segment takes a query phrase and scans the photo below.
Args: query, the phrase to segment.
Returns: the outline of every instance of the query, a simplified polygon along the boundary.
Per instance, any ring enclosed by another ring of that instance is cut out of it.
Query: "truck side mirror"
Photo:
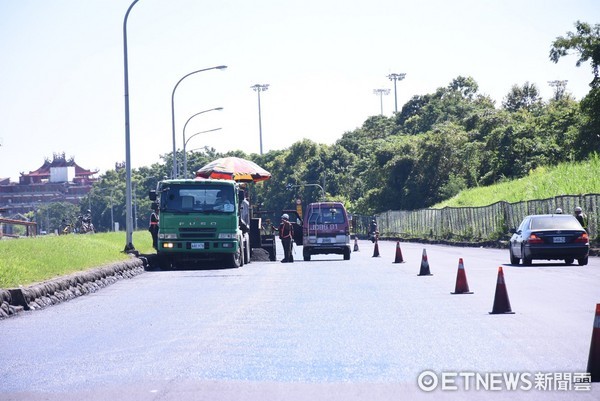
[[[154,210],[158,209],[159,206],[157,202],[152,202],[151,205],[151,209]]]
[[[151,201],[155,201],[157,199],[156,194],[156,190],[153,190],[149,191],[149,198]]]

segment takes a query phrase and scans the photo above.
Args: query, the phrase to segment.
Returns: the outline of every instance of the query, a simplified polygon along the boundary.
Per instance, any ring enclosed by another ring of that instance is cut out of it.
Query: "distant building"
[[[98,171],[84,169],[76,163],[73,158],[67,160],[64,153],[53,155],[52,161],[46,159],[41,167],[28,173],[21,173],[18,183],[11,183],[9,179],[0,179],[0,209],[4,209],[4,216],[12,216],[37,210],[41,205],[58,202],[67,202],[77,205],[82,198],[91,190],[93,183],[98,180],[96,175]]]

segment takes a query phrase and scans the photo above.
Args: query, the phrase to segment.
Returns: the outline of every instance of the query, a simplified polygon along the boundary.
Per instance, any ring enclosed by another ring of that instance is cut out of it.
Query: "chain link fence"
[[[550,214],[555,212],[557,208],[561,208],[565,214],[573,213],[575,207],[580,206],[587,217],[587,227],[591,241],[598,241],[598,231],[600,223],[600,194],[585,194],[587,195],[571,196],[565,195],[552,198],[511,203],[505,202],[498,202],[491,205],[480,207],[446,207],[442,209],[423,209],[411,211],[388,211],[375,216],[353,216],[355,234],[366,237],[371,219],[376,219],[382,237],[395,238],[421,238],[433,240],[443,240],[473,242],[482,242],[504,240],[510,238],[509,229],[517,228],[525,216],[532,214]]]

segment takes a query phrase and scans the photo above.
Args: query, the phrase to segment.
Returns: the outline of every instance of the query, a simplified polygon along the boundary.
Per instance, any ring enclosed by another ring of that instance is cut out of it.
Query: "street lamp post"
[[[309,186],[315,186],[319,188],[321,190],[322,198],[323,202],[325,199],[325,193],[324,189],[320,184],[312,183],[303,183],[296,185],[292,184],[288,184],[287,187],[287,188],[291,190],[293,188]]]
[[[258,105],[259,127],[259,131],[260,151],[260,155],[264,154],[263,153],[262,132],[261,110],[261,106],[260,93],[265,91],[269,89],[269,84],[256,84],[251,87],[254,91],[256,91],[258,95]]]
[[[172,128],[173,156],[172,154],[173,160],[173,167],[172,178],[177,178],[177,154],[176,150],[175,127],[174,104],[174,100],[175,92],[178,86],[185,78],[189,76],[197,73],[215,69],[219,69],[219,70],[228,68],[224,65],[220,65],[222,66],[218,66],[197,70],[189,73],[182,77],[175,85],[172,92],[171,104],[172,120]]]
[[[124,87],[125,109],[125,125],[126,159],[125,163],[126,173],[126,244],[123,252],[135,252],[132,238],[133,230],[132,218],[131,213],[132,200],[131,177],[130,141],[129,107],[128,69],[127,38],[127,23],[128,17],[132,8],[139,0],[134,0],[129,7],[124,18],[123,26],[124,70]]]
[[[217,128],[215,129],[207,130],[196,133],[192,135],[186,140],[184,135],[183,153],[184,151],[184,174],[183,178],[187,178],[187,166],[186,149],[187,143],[194,137],[200,134],[210,132],[221,130],[223,128]]]
[[[405,73],[392,73],[388,75],[388,78],[394,82],[394,88],[395,108],[395,113],[399,112],[398,111],[397,98],[397,92],[396,85],[397,81],[400,81],[404,79],[406,75]]]
[[[374,88],[373,93],[380,96],[380,112],[382,116],[383,114],[383,106],[382,99],[383,95],[387,95],[390,93],[390,89],[375,89]]]
[[[184,145],[183,152],[183,158],[184,178],[188,177],[187,176],[187,156],[185,148],[186,140],[185,134],[185,130],[187,126],[191,119],[198,115],[212,111],[221,110],[223,110],[223,107],[218,107],[216,108],[210,109],[199,112],[193,115],[189,118],[188,119],[184,125],[183,132],[183,141]]]

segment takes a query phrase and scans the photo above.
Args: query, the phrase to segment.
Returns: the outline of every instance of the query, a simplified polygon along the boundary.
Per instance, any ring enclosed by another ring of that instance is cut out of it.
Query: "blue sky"
[[[172,152],[171,94],[177,81],[191,71],[226,64],[228,70],[197,73],[183,80],[175,93],[176,147],[182,148],[183,124],[195,113],[220,106],[225,109],[193,117],[186,130],[187,138],[197,132],[217,128],[223,129],[191,138],[188,150],[210,145],[220,151],[240,149],[252,154],[259,151],[257,94],[249,87],[257,83],[271,85],[261,96],[264,151],[284,148],[305,137],[320,143],[332,143],[380,111],[379,97],[373,94],[373,88],[394,88],[386,76],[390,73],[406,73],[406,79],[398,83],[398,108],[413,96],[432,92],[460,75],[473,77],[479,84],[480,92],[492,96],[498,106],[513,85],[533,82],[546,100],[552,95],[548,80],[568,80],[567,90],[580,100],[588,91],[592,77],[589,63],[577,68],[574,55],[554,64],[547,58],[552,40],[573,30],[577,20],[600,24],[600,2],[593,0],[453,0],[401,0],[339,1],[233,0],[211,1],[187,0],[139,0],[129,16],[128,29],[132,166],[139,167],[161,161],[159,155]],[[125,159],[125,139],[122,25],[130,0],[0,0],[0,176],[18,180],[19,173],[36,169],[54,153],[66,153],[84,167],[104,171]],[[392,115],[394,107],[393,91],[383,99],[384,115]]]

